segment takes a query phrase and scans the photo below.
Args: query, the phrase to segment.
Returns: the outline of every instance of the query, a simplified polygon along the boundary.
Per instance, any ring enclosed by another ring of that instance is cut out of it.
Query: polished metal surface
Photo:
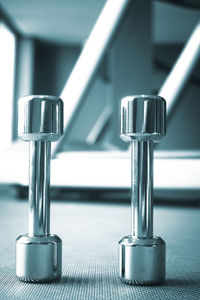
[[[51,141],[30,141],[30,160],[29,197],[29,236],[48,235],[50,234],[50,201],[49,197],[50,179],[50,167],[51,145]]]
[[[132,192],[131,199],[132,235],[123,238],[119,243],[119,259],[120,277],[125,283],[134,284],[150,284],[163,283],[165,276],[165,243],[160,237],[153,237],[153,142],[157,142],[161,140],[166,133],[166,107],[165,100],[158,96],[150,96],[143,95],[139,96],[130,96],[122,99],[121,104],[121,118],[120,137],[125,141],[131,142],[131,184]]]
[[[143,140],[148,140],[157,141],[161,140],[166,133],[166,105],[165,100],[161,97],[157,96],[145,95],[137,95],[135,96],[129,96],[122,99],[121,104],[121,119],[120,136],[124,141]]]
[[[131,284],[146,285],[150,284],[151,285],[161,283],[163,283],[165,278],[165,243],[160,237],[148,238],[137,238],[133,236],[127,236],[122,239],[119,243],[119,264],[120,268],[119,273],[120,278],[126,283]]]
[[[44,95],[46,96],[36,95],[29,96],[23,97],[18,101],[18,136],[22,139],[26,141],[36,140],[37,141],[41,140],[42,141],[46,140],[53,141],[57,141],[63,134],[63,101],[59,98],[54,96]]]
[[[53,96],[30,96],[19,99],[18,106],[19,137],[26,141],[30,141],[29,162],[29,226],[28,235],[19,236],[16,241],[16,273],[20,280],[30,282],[34,281],[39,282],[50,281],[59,279],[61,275],[61,266],[62,262],[61,247],[61,242],[60,238],[54,235],[50,235],[50,200],[49,196],[50,178],[51,142],[59,139],[63,133],[63,103],[61,99]]]
[[[132,235],[138,238],[152,238],[153,234],[153,141],[137,141],[131,143],[131,169],[132,167],[131,176],[131,182],[132,194],[131,198],[132,216]]]
[[[17,238],[16,243],[16,274],[21,281],[34,282],[43,282],[58,280],[60,279],[62,270],[62,242],[60,238],[56,235],[51,235],[37,236],[31,237],[27,235],[22,235]]]

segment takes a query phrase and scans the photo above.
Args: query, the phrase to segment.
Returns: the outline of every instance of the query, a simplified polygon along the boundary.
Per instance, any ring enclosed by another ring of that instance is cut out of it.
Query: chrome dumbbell
[[[42,282],[58,280],[61,276],[62,264],[62,240],[56,235],[50,234],[50,200],[49,196],[50,178],[51,142],[56,141],[63,135],[63,101],[59,98],[52,96],[28,96],[20,99],[18,103],[18,135],[22,140],[30,142],[29,181],[29,227],[28,234],[20,235],[16,240],[16,274],[20,280],[30,282]]]
[[[123,98],[121,102],[121,120],[120,137],[125,141],[131,143],[131,180],[132,194],[131,198],[132,216],[132,234],[123,238],[119,243],[119,255],[120,277],[125,283],[134,284],[142,284],[140,285],[162,283],[165,278],[165,242],[159,237],[153,237],[153,143],[161,140],[166,133],[166,104],[164,98],[157,96],[149,96],[141,95],[139,96],[131,96]]]

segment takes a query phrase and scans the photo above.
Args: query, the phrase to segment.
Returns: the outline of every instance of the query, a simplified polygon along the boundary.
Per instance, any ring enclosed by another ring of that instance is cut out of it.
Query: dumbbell
[[[45,282],[59,280],[61,276],[62,266],[62,240],[56,235],[50,234],[50,200],[49,196],[50,184],[50,171],[51,149],[51,142],[57,141],[63,134],[63,101],[59,98],[52,96],[36,96],[32,95],[21,98],[18,102],[18,135],[22,140],[30,142],[29,149],[29,223],[28,234],[20,235],[16,240],[16,274],[21,281],[32,282]]]
[[[122,99],[121,104],[121,115],[120,136],[122,140],[131,143],[131,189],[132,187],[131,200],[132,232],[131,235],[126,236],[119,241],[119,274],[122,281],[129,284],[142,285],[150,285],[163,283],[165,279],[165,243],[162,238],[153,236],[153,143],[158,142],[166,135],[166,102],[162,97],[156,96],[140,95],[138,96],[129,96]]]

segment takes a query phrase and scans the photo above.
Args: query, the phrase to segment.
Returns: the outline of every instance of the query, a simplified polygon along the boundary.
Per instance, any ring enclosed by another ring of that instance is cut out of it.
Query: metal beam
[[[67,135],[69,128],[73,121],[75,115],[80,104],[84,99],[88,91],[88,89],[100,63],[107,49],[110,42],[117,30],[120,22],[131,0],[107,0],[103,9],[98,18],[96,23],[93,28],[77,61],[67,82],[60,96],[63,100],[65,105],[64,122],[65,131],[65,135]],[[52,146],[52,152],[53,156],[54,156],[59,145],[59,143],[53,143]]]
[[[173,67],[160,89],[158,95],[162,96],[167,102],[167,115],[169,115],[176,101],[185,85],[191,74],[196,64],[200,57],[200,20],[196,26],[189,39]]]

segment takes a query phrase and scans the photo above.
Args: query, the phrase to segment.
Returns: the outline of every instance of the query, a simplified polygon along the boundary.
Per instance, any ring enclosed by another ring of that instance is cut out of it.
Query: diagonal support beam
[[[174,65],[171,71],[164,82],[159,91],[158,95],[164,97],[167,102],[167,115],[169,115],[174,105],[186,83],[192,73],[193,70],[200,57],[200,20],[196,26],[180,55]]]
[[[98,18],[96,23],[87,40],[84,47],[60,96],[63,100],[66,105],[64,116],[65,135],[67,135],[70,128],[73,122],[75,115],[83,100],[84,100],[98,67],[103,58],[106,51],[111,41],[117,30],[121,20],[131,0],[107,0],[103,9]],[[54,156],[60,143],[52,143],[52,155]]]

